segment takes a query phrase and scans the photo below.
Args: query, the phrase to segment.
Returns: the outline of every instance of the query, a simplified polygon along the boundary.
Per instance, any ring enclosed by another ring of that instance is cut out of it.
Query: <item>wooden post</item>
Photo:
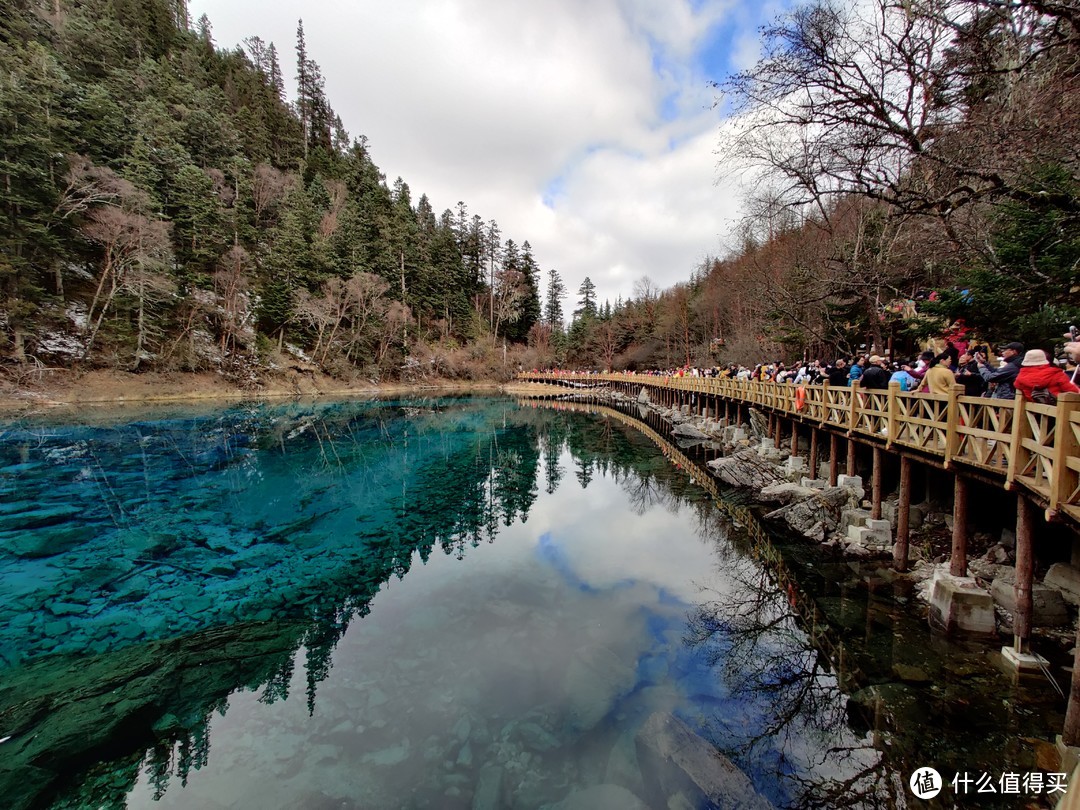
[[[1080,449],[1070,422],[1070,416],[1080,405],[1080,394],[1068,392],[1059,395],[1057,404],[1055,438],[1052,467],[1052,479],[1050,483],[1050,495],[1047,516],[1052,518],[1068,500],[1077,487],[1077,474],[1068,467],[1068,459],[1077,455]]]
[[[856,475],[855,469],[856,463],[856,448],[854,439],[849,436],[847,442],[846,475],[851,476]]]
[[[950,572],[953,576],[960,577],[966,576],[967,568],[966,549],[968,536],[967,525],[967,514],[968,486],[967,479],[960,475],[956,475],[954,487],[952,546],[950,565]]]
[[[903,572],[907,570],[908,562],[908,552],[910,533],[911,477],[911,459],[903,454],[900,458],[900,474],[896,536],[894,547],[894,565],[897,571]]]
[[[782,444],[782,422],[780,416],[774,414],[774,446],[776,449],[780,449]]]
[[[871,510],[871,519],[880,521],[882,512],[882,493],[883,461],[883,449],[879,446],[874,444],[873,451],[873,459],[871,497],[872,501]]]
[[[890,448],[896,439],[899,431],[899,408],[900,382],[889,382],[887,405],[887,443],[885,447]]]
[[[848,426],[849,436],[853,433],[858,423],[858,411],[860,406],[859,385],[859,381],[855,380],[851,382],[850,391],[850,396]]]
[[[819,448],[818,444],[819,438],[819,430],[815,427],[810,427],[810,450],[809,457],[810,477],[816,480],[818,476],[819,458]]]
[[[839,438],[837,434],[831,432],[830,437],[829,479],[829,486],[833,487],[837,486],[838,477],[839,445]]]
[[[957,429],[960,421],[958,398],[964,391],[963,385],[955,384],[950,387],[946,412],[946,440],[944,466],[950,468],[953,458],[958,454],[960,443],[960,435]]]
[[[1015,610],[1013,618],[1014,648],[1018,653],[1023,653],[1030,639],[1033,614],[1033,536],[1035,508],[1029,499],[1020,493],[1017,499],[1016,547],[1015,581],[1014,586]]]
[[[791,430],[791,442],[790,444],[792,456],[797,456],[799,451],[798,423],[793,420]]]

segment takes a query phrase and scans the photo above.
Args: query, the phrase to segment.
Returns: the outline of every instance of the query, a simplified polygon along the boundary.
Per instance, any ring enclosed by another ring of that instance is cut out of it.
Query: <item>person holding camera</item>
[[[1001,353],[1004,361],[998,369],[991,369],[986,363],[986,355],[980,351],[976,353],[976,361],[979,372],[983,379],[989,385],[987,394],[990,398],[1012,400],[1015,395],[1014,382],[1020,370],[1025,350],[1024,345],[1018,342],[1008,342],[1001,347]]]

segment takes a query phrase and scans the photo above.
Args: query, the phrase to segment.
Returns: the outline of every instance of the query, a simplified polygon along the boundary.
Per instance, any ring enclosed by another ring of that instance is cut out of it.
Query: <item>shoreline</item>
[[[274,377],[258,387],[240,387],[211,372],[132,373],[109,370],[74,372],[65,369],[44,373],[28,384],[9,383],[0,388],[0,419],[87,406],[130,406],[166,404],[229,402],[248,400],[338,397],[371,397],[428,391],[504,393],[515,384],[492,380],[454,380],[436,379],[411,382],[364,383],[350,384],[317,373],[288,371]]]

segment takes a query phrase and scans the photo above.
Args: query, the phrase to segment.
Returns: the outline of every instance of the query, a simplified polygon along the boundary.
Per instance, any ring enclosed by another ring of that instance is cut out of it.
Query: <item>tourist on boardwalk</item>
[[[964,396],[981,397],[986,389],[986,382],[982,377],[974,357],[970,352],[965,351],[959,355],[956,379],[965,389]]]
[[[1025,400],[1050,404],[1059,395],[1067,392],[1078,393],[1080,388],[1071,382],[1064,370],[1050,363],[1045,353],[1037,348],[1026,352],[1021,363],[1021,366],[1013,384],[1016,390],[1021,391]]]
[[[855,357],[848,371],[848,385],[860,380],[863,374],[864,368],[861,362],[861,358]]]
[[[1080,341],[1075,340],[1075,332],[1073,328],[1065,335],[1071,339],[1066,343],[1064,348],[1067,359],[1067,370],[1070,375],[1071,381],[1075,384],[1080,385]]]
[[[845,387],[848,383],[848,371],[846,365],[846,361],[842,358],[838,358],[832,366],[826,369],[826,375],[830,386],[839,387]]]
[[[923,378],[923,384],[919,390],[925,392],[936,394],[948,395],[956,381],[956,377],[945,363],[944,358],[934,357],[929,361],[929,365]]]
[[[900,360],[897,365],[899,366],[898,370],[894,371],[890,378],[890,382],[898,382],[902,391],[915,391],[919,386],[919,381],[910,373],[912,367],[909,361],[905,360]]]
[[[876,355],[869,357],[868,365],[863,372],[860,382],[862,388],[874,390],[887,390],[890,382],[891,376],[884,359]]]
[[[910,370],[911,375],[921,382],[928,370],[931,362],[935,356],[932,351],[927,350],[922,352],[919,356],[915,364]]]
[[[981,376],[988,384],[987,396],[997,399],[1013,399],[1015,395],[1014,382],[1019,372],[1025,349],[1022,343],[1016,342],[1010,342],[1001,347],[1001,353],[1004,361],[998,369],[991,369],[986,363],[986,357],[981,352],[977,354],[976,359]]]

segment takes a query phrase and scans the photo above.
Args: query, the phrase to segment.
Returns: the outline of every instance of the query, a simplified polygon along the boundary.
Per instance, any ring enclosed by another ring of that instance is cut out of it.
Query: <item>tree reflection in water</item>
[[[793,595],[766,569],[752,559],[731,555],[722,561],[726,574],[738,583],[731,593],[703,592],[705,599],[689,616],[686,644],[706,651],[709,662],[716,667],[734,698],[759,708],[759,723],[740,723],[740,718],[703,717],[710,739],[736,761],[757,763],[772,755],[775,777],[785,783],[793,806],[813,808],[903,806],[903,786],[887,766],[872,737],[857,737],[848,726],[847,703],[828,658],[817,649],[799,623],[799,616],[792,606]],[[704,536],[730,536],[730,517],[716,513],[702,522]],[[830,741],[828,745],[808,747],[802,741],[807,738]]]

